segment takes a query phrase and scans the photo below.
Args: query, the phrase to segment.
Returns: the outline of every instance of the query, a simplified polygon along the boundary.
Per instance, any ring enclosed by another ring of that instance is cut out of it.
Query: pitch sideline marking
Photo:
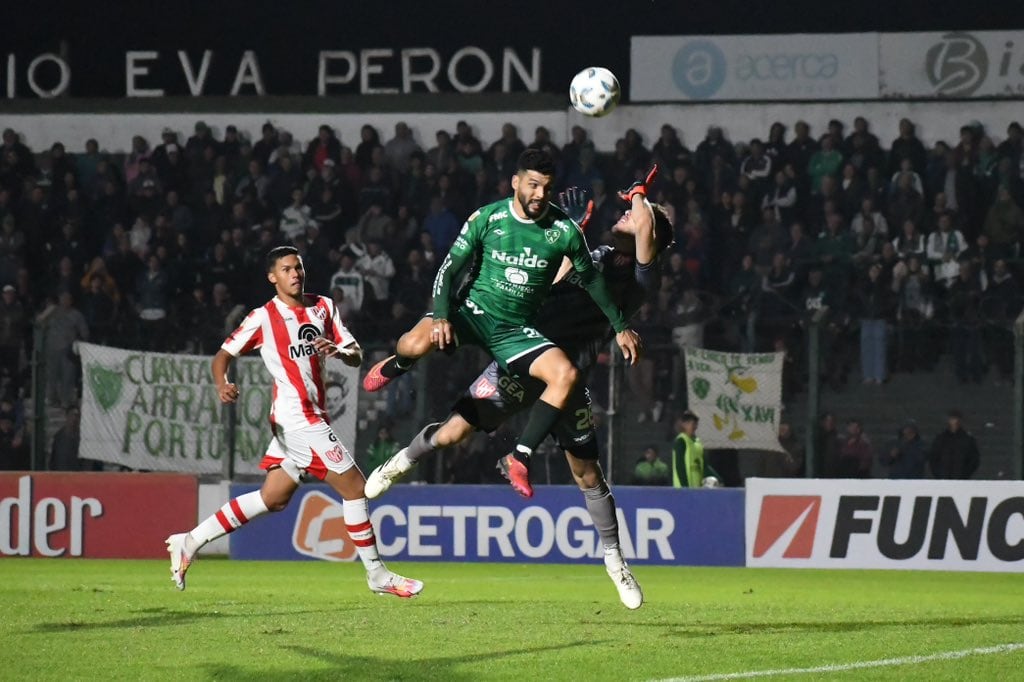
[[[869,668],[909,665],[942,660],[954,660],[972,656],[1006,653],[1024,649],[1024,642],[1012,643],[925,655],[919,655],[869,661],[862,661],[844,664],[833,664],[804,668],[779,669],[668,678],[656,682],[707,682],[787,675],[839,672]]]

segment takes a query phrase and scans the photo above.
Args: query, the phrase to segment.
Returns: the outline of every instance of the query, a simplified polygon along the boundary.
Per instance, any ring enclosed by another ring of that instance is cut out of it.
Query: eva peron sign
[[[131,351],[83,343],[79,345],[83,371],[83,396],[80,456],[138,469],[200,473],[221,473],[229,448],[228,413],[220,403],[210,372],[210,358],[205,356]],[[256,473],[270,437],[268,420],[273,382],[259,357],[244,357],[236,363],[240,397],[237,405],[234,441],[236,473]],[[358,369],[347,367],[338,360],[330,359],[325,380],[326,406],[336,432],[350,450],[355,448]]]

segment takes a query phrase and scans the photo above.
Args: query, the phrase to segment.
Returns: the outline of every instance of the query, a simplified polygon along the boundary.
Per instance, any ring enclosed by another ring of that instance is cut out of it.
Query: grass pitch
[[[797,669],[936,654],[1024,642],[1024,575],[909,572],[666,568],[634,565],[648,601],[635,613],[622,608],[612,584],[599,565],[394,564],[394,569],[427,582],[423,596],[411,601],[370,594],[359,564],[234,562],[207,558],[192,566],[187,592],[174,591],[165,561],[133,561],[3,559],[0,563],[0,675],[5,680],[170,679],[267,680],[649,680],[788,669],[770,679],[971,680],[1024,679],[1024,648],[871,668],[795,673]]]

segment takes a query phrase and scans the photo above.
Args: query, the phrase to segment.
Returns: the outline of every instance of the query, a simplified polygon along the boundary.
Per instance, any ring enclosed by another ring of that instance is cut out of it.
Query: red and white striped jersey
[[[320,335],[342,348],[356,340],[343,323],[333,299],[322,296],[305,294],[305,306],[292,307],[275,297],[262,307],[253,309],[234,332],[224,341],[221,348],[235,357],[258,348],[263,360],[274,381],[270,422],[286,431],[330,420],[325,407],[325,393],[323,375],[325,359],[315,352],[313,341]]]

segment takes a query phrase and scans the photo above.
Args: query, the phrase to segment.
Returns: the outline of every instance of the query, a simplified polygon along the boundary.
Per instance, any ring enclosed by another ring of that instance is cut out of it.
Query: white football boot
[[[611,552],[606,552],[604,558],[607,572],[618,590],[620,599],[627,608],[633,610],[640,608],[644,600],[642,590],[622,556],[620,551],[616,550]]]
[[[170,536],[165,540],[170,557],[172,580],[179,591],[183,591],[186,587],[185,575],[193,560],[193,555],[188,552],[186,542],[187,533],[178,533]]]
[[[420,581],[403,577],[386,569],[367,576],[367,582],[370,590],[380,595],[393,595],[402,598],[411,598],[422,592],[424,584]]]
[[[403,448],[381,465],[375,468],[368,477],[365,484],[365,498],[374,499],[388,491],[392,484],[401,479],[417,465],[406,456],[407,448]]]

